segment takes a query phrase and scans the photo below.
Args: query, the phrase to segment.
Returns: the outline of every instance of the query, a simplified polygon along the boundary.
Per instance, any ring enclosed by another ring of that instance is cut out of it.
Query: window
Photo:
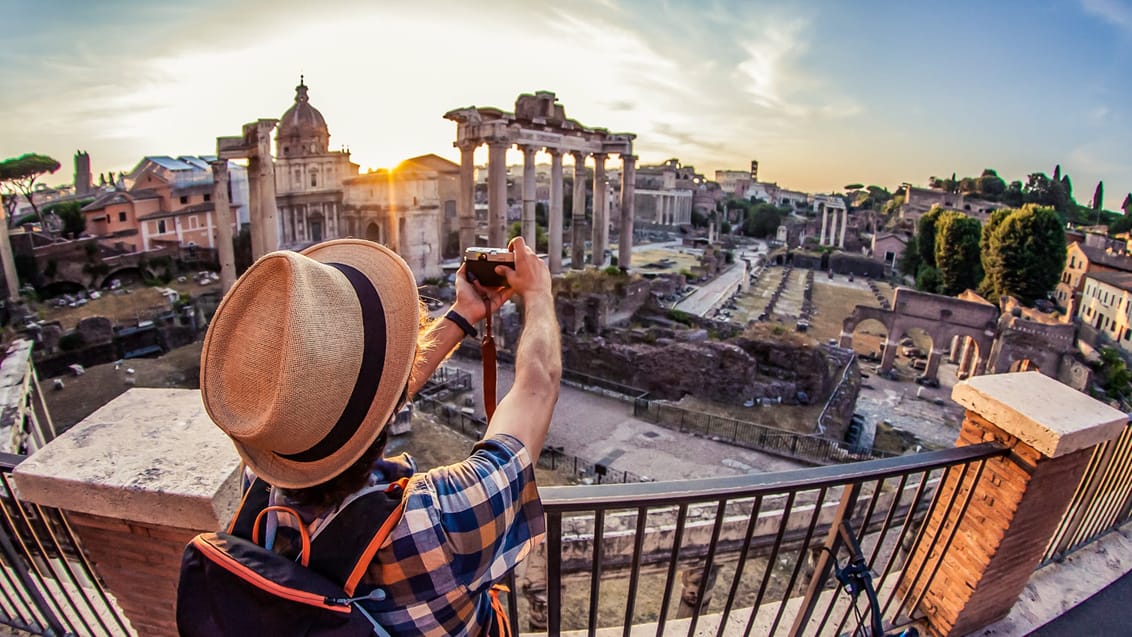
[[[180,203],[183,204],[187,204],[188,202],[189,197],[187,195],[184,195],[180,196]]]
[[[120,211],[118,214],[118,221],[121,222],[126,222],[127,220],[127,213],[124,211]]]
[[[157,221],[157,234],[162,234],[166,233],[166,221],[163,219]]]
[[[211,200],[211,194],[206,192],[203,196],[203,201],[206,202],[210,202]]]

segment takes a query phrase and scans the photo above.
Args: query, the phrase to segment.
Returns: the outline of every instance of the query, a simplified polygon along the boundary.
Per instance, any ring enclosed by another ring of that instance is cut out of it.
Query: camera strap
[[[483,393],[485,414],[489,423],[494,413],[496,406],[496,376],[497,368],[496,347],[493,337],[491,300],[484,296],[483,301],[486,309],[485,318],[484,333],[481,342],[481,354],[483,369]]]

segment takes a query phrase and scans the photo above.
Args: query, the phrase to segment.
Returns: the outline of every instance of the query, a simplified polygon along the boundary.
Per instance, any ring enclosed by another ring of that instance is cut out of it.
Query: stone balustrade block
[[[145,388],[133,388],[108,403],[19,465],[13,473],[20,498],[64,510],[141,523],[188,529],[215,530],[228,521],[238,502],[240,460],[231,442],[209,419],[197,390]]]
[[[1128,415],[1040,373],[1022,372],[1017,373],[977,376],[956,384],[952,393],[953,400],[991,422],[1004,431],[1024,442],[1048,458],[1056,458],[1115,438],[1129,420]]]

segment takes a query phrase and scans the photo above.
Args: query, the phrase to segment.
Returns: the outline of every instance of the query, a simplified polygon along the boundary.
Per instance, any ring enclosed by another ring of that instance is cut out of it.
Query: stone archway
[[[381,228],[376,222],[371,222],[366,225],[364,239],[377,243],[383,243],[383,238]]]
[[[888,331],[888,340],[884,343],[879,372],[887,374],[892,370],[899,347],[899,338],[913,329],[919,329],[929,336],[932,343],[923,376],[935,380],[944,351],[943,344],[950,343],[953,336],[960,336],[975,347],[966,347],[966,355],[981,354],[970,366],[970,375],[982,374],[996,333],[997,306],[901,288],[894,295],[893,310],[885,310],[871,306],[858,305],[843,322],[840,347],[852,348],[853,331],[860,322],[873,318],[885,325]],[[960,371],[965,369],[961,363]]]

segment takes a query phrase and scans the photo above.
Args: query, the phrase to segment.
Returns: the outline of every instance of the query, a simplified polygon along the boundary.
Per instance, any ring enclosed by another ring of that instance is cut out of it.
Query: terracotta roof
[[[154,189],[140,189],[135,191],[124,191],[116,190],[101,194],[93,201],[82,208],[83,212],[101,209],[111,204],[124,202],[159,198],[160,196]]]

